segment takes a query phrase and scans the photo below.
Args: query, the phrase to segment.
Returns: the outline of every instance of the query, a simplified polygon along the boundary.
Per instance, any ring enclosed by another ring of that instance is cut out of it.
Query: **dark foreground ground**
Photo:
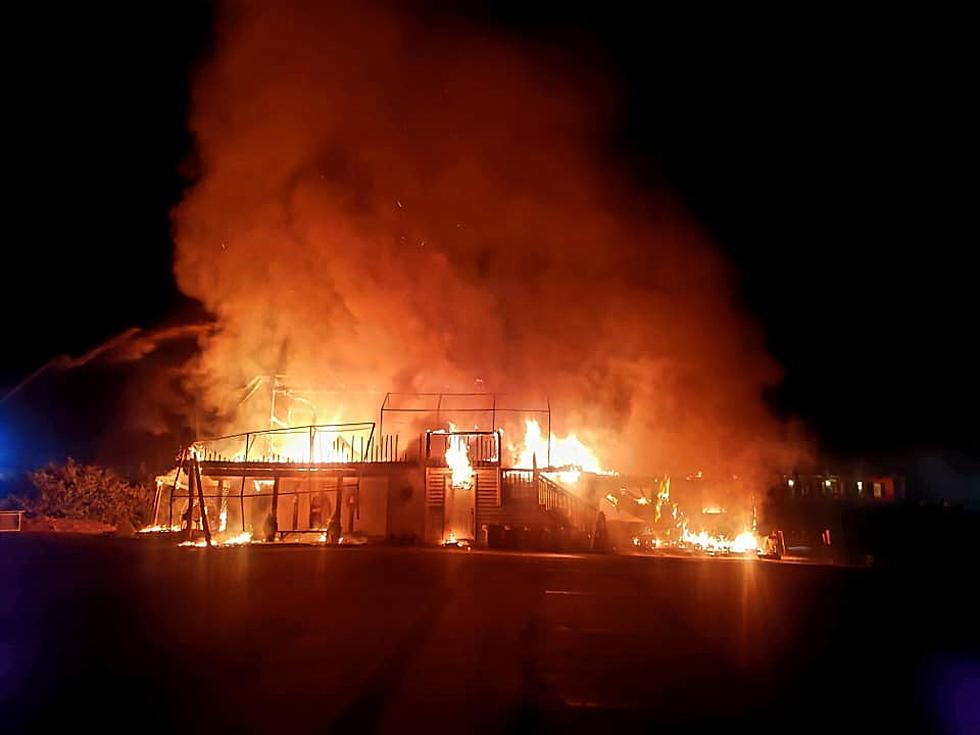
[[[0,536],[0,731],[39,730],[70,722],[73,731],[357,732],[579,731],[740,732],[746,724],[769,726],[764,733],[883,731],[978,732],[979,677],[977,573],[965,563],[886,571],[729,560],[515,554],[378,548],[287,548],[179,549],[163,540]]]

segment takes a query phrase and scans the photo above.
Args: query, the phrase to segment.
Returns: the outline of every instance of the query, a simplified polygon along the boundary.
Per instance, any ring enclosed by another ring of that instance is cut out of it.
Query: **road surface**
[[[860,724],[955,732],[974,715],[968,702],[978,669],[968,650],[976,640],[976,604],[933,570],[891,572],[725,559],[682,559],[597,555],[558,555],[385,548],[248,547],[210,550],[178,548],[164,540],[10,535],[0,539],[0,670],[5,721],[14,729],[49,730],[66,719],[81,732],[89,726],[159,732],[317,732],[678,731],[739,731],[741,726],[772,726],[771,732],[848,731]]]

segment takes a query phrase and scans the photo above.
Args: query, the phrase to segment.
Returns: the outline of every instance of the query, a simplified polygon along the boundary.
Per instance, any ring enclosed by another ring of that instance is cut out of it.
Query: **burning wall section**
[[[505,469],[501,462],[501,432],[456,431],[454,427],[427,432],[403,450],[397,435],[375,437],[373,425],[329,425],[286,430],[273,430],[197,443],[183,451],[173,478],[160,478],[153,530],[179,530],[191,544],[236,544],[248,541],[272,542],[302,539],[329,543],[378,541],[537,546],[551,548],[586,544],[595,516],[595,507],[536,471]],[[273,449],[299,445],[295,436],[306,436],[305,450],[290,455]],[[230,456],[223,455],[218,447],[239,444],[241,450]],[[318,442],[319,436],[332,437],[331,442]],[[259,445],[271,448],[272,452],[258,452]],[[358,438],[368,434],[363,448]]]
[[[373,422],[277,428],[197,442],[182,451],[174,476],[160,479],[153,528],[184,532],[188,543],[218,544],[304,540],[331,543],[381,541],[536,548],[595,548],[639,546],[638,535],[650,538],[649,548],[692,549],[715,552],[744,552],[756,550],[755,518],[705,505],[705,496],[719,497],[717,489],[705,495],[698,482],[702,473],[687,478],[687,492],[670,497],[670,476],[631,478],[603,468],[595,453],[574,436],[544,434],[537,419],[523,417],[525,432],[521,440],[507,439],[504,430],[461,429],[454,423],[420,433],[413,442],[404,440],[404,433],[379,434]],[[486,421],[497,424],[495,412]]]

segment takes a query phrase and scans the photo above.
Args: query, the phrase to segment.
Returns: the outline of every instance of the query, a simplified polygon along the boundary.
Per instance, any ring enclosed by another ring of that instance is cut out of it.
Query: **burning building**
[[[394,542],[532,548],[585,548],[591,545],[599,511],[581,475],[602,472],[592,455],[566,453],[578,440],[542,434],[538,422],[527,415],[545,415],[550,426],[550,409],[506,408],[495,394],[386,394],[378,422],[345,423],[273,428],[197,441],[183,450],[173,474],[158,481],[153,528],[184,531],[191,543],[304,540],[332,543],[379,540]],[[525,436],[519,447],[505,441],[506,425],[514,423],[513,416],[525,422]],[[405,424],[446,426],[424,429],[406,442]],[[469,416],[472,429],[460,429],[450,417]]]
[[[461,27],[447,33],[389,7],[292,1],[244,6],[218,18],[216,44],[196,76],[189,125],[195,144],[191,184],[173,212],[174,270],[178,286],[214,319],[180,378],[206,435],[266,426],[269,411],[234,399],[256,375],[288,375],[294,385],[324,389],[324,395],[295,401],[290,426],[357,421],[375,415],[387,389],[409,393],[476,391],[551,397],[557,408],[552,432],[602,448],[606,463],[625,473],[667,472],[680,477],[699,467],[712,474],[768,475],[769,467],[784,467],[791,443],[762,400],[763,388],[779,380],[780,370],[766,353],[761,334],[738,307],[729,264],[666,189],[635,191],[605,156],[617,102],[607,79],[549,57],[545,49]]]
[[[290,401],[309,402],[277,381],[271,381],[272,428],[196,441],[182,451],[173,474],[159,479],[152,530],[181,531],[189,545],[234,544],[249,542],[305,541],[336,544],[377,542],[561,550],[608,549],[691,551],[699,553],[754,553],[758,547],[754,504],[746,514],[716,505],[701,507],[707,497],[724,497],[716,482],[708,488],[700,471],[679,482],[672,497],[670,476],[626,476],[604,469],[595,453],[574,435],[562,437],[552,434],[550,401],[543,407],[514,404],[511,397],[482,393],[450,394],[385,394],[378,421],[284,426],[276,408],[288,416]]]
[[[557,61],[545,50],[462,27],[446,32],[388,6],[289,2],[248,5],[218,18],[215,46],[195,79],[189,126],[194,139],[193,179],[173,214],[175,277],[182,292],[201,303],[213,322],[180,374],[181,389],[194,398],[195,433],[225,437],[190,446],[160,493],[156,524],[171,527],[212,526],[263,539],[317,534],[442,542],[455,538],[493,545],[584,545],[596,527],[612,466],[625,476],[683,477],[697,467],[714,476],[766,476],[771,465],[784,466],[795,445],[762,401],[763,388],[780,378],[758,332],[736,305],[729,266],[669,191],[637,191],[611,167],[608,154],[616,96],[596,71]],[[537,402],[503,396],[551,395],[559,412]],[[271,406],[256,400],[271,388]]]

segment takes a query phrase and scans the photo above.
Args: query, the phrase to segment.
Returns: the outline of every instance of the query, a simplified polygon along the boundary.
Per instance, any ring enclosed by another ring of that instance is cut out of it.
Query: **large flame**
[[[358,460],[360,450],[344,437],[326,433],[314,434],[312,444],[308,433],[288,433],[274,437],[271,443],[274,448],[275,454],[285,461],[324,463],[338,463]]]
[[[474,472],[468,457],[468,446],[464,437],[455,433],[458,428],[450,422],[449,427],[448,445],[445,454],[446,461],[451,470],[451,484],[453,488],[470,490],[473,485]]]
[[[666,191],[651,199],[603,156],[618,108],[607,81],[569,69],[558,73],[549,56],[506,39],[441,26],[374,5],[284,1],[243,6],[221,16],[214,51],[195,79],[191,126],[201,172],[173,213],[176,281],[184,294],[199,300],[218,323],[202,337],[186,386],[204,415],[228,424],[214,434],[253,430],[269,421],[268,406],[241,401],[241,387],[258,375],[288,375],[292,383],[331,393],[330,409],[352,421],[376,415],[380,391],[486,390],[500,393],[549,395],[578,434],[555,435],[532,420],[512,434],[514,467],[544,469],[566,484],[611,465],[625,473],[675,472],[707,460],[706,471],[764,474],[767,463],[786,464],[782,428],[771,416],[761,395],[780,376],[755,329],[733,303],[734,289],[727,264]],[[327,462],[354,461],[366,450],[345,441],[285,433],[256,448],[248,459]],[[454,487],[472,486],[474,474],[465,437],[449,435],[445,449]],[[284,415],[284,424],[321,422],[328,416],[317,406],[299,416]],[[657,511],[683,527],[683,515],[670,500],[656,500]],[[614,440],[595,445],[586,427]]]
[[[653,501],[643,496],[633,499],[639,507],[654,503],[652,524],[644,533],[646,541],[642,543],[639,536],[633,538],[634,546],[648,545],[652,549],[671,549],[694,550],[710,554],[751,554],[761,550],[762,544],[756,533],[754,515],[751,529],[745,528],[733,537],[722,534],[712,533],[705,529],[693,530],[686,514],[677,501],[672,499],[670,491],[670,476],[665,476],[661,481]],[[611,494],[606,499],[614,506],[618,506],[618,498]],[[721,508],[710,508],[716,512],[707,515],[721,515]]]
[[[556,476],[562,483],[575,483],[582,472],[590,472],[598,474],[612,474],[603,469],[597,455],[573,433],[561,438],[552,432],[550,446],[538,422],[532,418],[525,421],[525,434],[522,446],[516,448],[515,468],[530,469],[537,467],[557,468]]]
[[[251,461],[312,463],[342,463],[360,461],[369,453],[370,447],[367,438],[356,436],[351,433],[344,434],[333,431],[315,430],[311,433],[309,429],[298,428],[294,431],[283,431],[257,435],[258,439],[253,438],[247,459]],[[244,442],[243,438],[234,452],[226,456],[213,452],[207,440],[193,444],[188,448],[190,457],[203,460],[213,457],[236,462],[246,461]],[[158,477],[158,481],[172,481],[172,474]]]

